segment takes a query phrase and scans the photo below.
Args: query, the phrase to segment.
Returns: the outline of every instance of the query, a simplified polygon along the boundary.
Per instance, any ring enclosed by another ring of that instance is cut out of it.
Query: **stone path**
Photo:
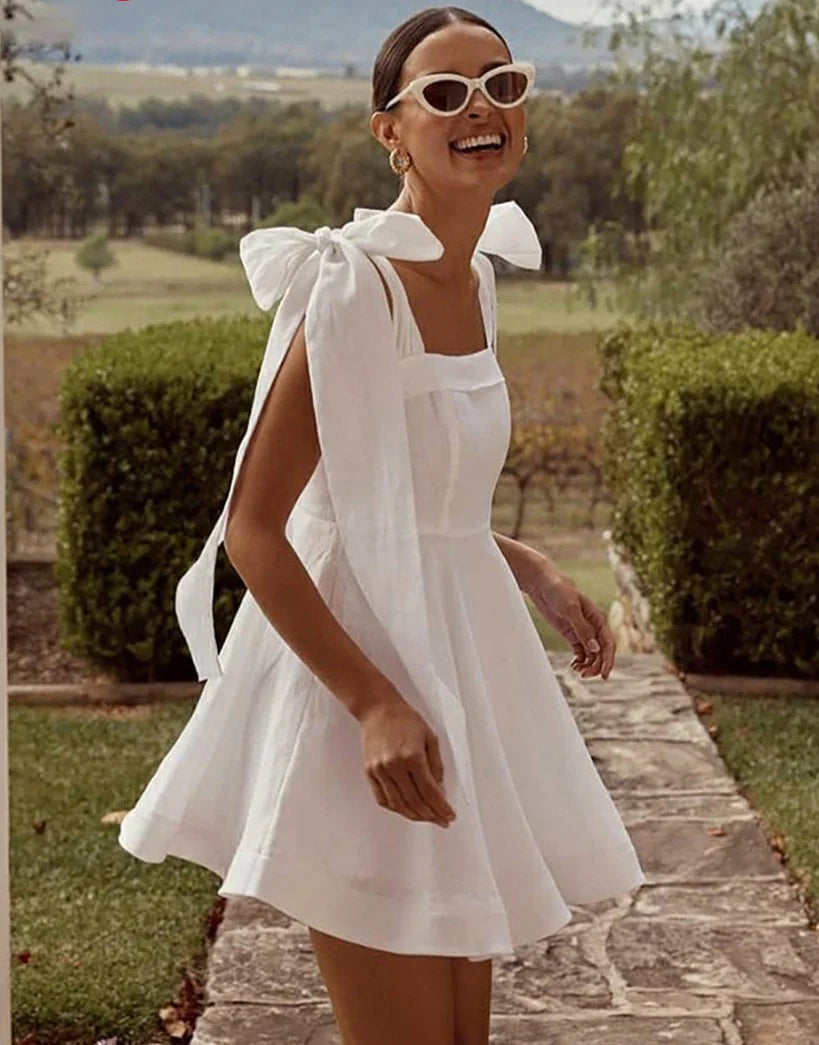
[[[739,793],[678,679],[663,671],[659,655],[621,653],[608,680],[580,680],[569,668],[569,654],[549,655],[594,760],[623,817],[649,881],[625,899],[572,908],[574,920],[552,937],[518,950],[514,959],[494,959],[491,1045],[819,1045],[819,932],[810,929],[797,894],[768,844],[756,815]],[[229,902],[210,956],[206,1011],[201,1017],[191,1045],[339,1045],[331,1010],[305,928],[269,906],[248,898]]]

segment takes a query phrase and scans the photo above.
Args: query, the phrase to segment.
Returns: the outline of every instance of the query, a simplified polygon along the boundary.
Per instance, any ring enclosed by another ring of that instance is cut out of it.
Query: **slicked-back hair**
[[[418,44],[428,36],[450,24],[461,22],[481,26],[493,32],[505,46],[511,58],[511,51],[507,42],[498,30],[483,18],[465,9],[454,6],[440,6],[425,9],[410,17],[392,31],[383,43],[375,60],[372,78],[372,112],[381,111],[397,92],[405,61]]]

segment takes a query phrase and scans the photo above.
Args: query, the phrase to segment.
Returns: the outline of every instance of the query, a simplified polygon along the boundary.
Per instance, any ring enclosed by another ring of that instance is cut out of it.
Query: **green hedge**
[[[196,678],[173,608],[176,582],[199,553],[227,495],[235,453],[247,425],[255,380],[270,328],[269,316],[161,324],[118,333],[85,350],[65,372],[59,392],[61,449],[57,546],[61,640],[67,648],[121,679],[140,681]],[[221,643],[245,589],[221,548],[217,562],[215,614],[217,637]]]
[[[657,322],[641,325],[622,324],[601,338],[602,390],[613,402],[605,424],[605,472],[615,503],[612,526],[615,543],[625,552],[651,605],[652,627],[663,651],[683,670],[817,677],[819,669],[819,341],[806,334],[752,330],[712,336],[686,325]]]

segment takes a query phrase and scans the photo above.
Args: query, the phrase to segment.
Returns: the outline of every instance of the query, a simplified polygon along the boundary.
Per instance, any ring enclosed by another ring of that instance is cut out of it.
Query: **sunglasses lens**
[[[528,83],[527,77],[523,73],[514,71],[499,71],[496,75],[489,77],[486,83],[487,92],[494,101],[502,105],[512,105],[519,101],[525,93]]]
[[[436,110],[443,113],[448,113],[458,109],[464,102],[466,95],[466,88],[464,84],[456,80],[440,80],[424,87],[423,94],[426,101]]]

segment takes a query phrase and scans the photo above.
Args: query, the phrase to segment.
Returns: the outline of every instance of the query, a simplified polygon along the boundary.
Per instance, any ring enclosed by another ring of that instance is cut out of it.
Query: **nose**
[[[473,91],[467,105],[467,112],[469,117],[478,117],[492,111],[493,105],[480,88],[476,87]]]

